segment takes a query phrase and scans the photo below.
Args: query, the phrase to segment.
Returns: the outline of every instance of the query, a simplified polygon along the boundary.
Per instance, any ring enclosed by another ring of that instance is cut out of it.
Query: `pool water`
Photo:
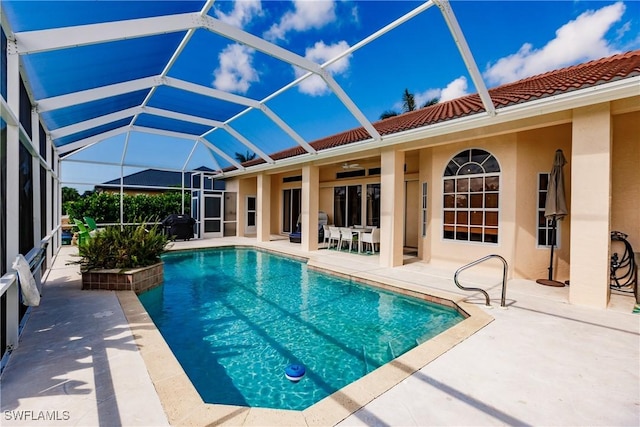
[[[163,285],[140,295],[140,300],[205,402],[255,407],[301,410],[306,408],[461,321],[463,317],[453,309],[414,298],[366,286],[310,269],[302,262],[261,251],[248,249],[208,249],[167,254],[163,256],[165,280]],[[306,369],[306,375],[297,383],[285,379],[285,368],[291,364],[302,364]]]

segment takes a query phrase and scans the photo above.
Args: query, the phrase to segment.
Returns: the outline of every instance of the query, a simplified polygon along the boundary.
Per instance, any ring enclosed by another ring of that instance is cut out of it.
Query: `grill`
[[[189,215],[185,214],[171,214],[161,222],[164,228],[164,233],[169,236],[173,240],[179,239],[184,240],[188,240],[194,237],[193,227],[196,221]]]

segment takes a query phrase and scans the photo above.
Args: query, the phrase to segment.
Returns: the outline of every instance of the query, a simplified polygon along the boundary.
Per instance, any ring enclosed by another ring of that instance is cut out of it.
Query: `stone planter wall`
[[[82,272],[82,290],[133,290],[137,294],[162,284],[163,280],[163,263],[161,262],[151,266],[127,270],[118,269],[90,270]]]

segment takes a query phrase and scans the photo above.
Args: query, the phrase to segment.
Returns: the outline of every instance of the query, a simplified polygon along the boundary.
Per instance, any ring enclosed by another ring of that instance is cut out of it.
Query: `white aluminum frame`
[[[49,131],[53,140],[113,122],[128,117],[132,117],[129,126],[109,131],[60,147],[59,151],[64,160],[71,153],[105,139],[125,132],[138,131],[199,141],[209,150],[219,155],[240,171],[246,169],[234,161],[230,161],[229,153],[204,138],[216,130],[221,129],[262,158],[268,167],[277,163],[255,143],[238,133],[230,124],[250,110],[258,110],[290,137],[308,153],[304,157],[317,154],[315,149],[288,124],[267,107],[267,102],[312,75],[319,75],[334,94],[371,137],[365,142],[380,141],[384,139],[328,71],[327,67],[398,27],[435,5],[439,8],[456,43],[488,114],[495,115],[495,109],[460,28],[447,0],[429,0],[382,28],[374,32],[335,57],[320,65],[279,46],[208,15],[215,0],[209,0],[199,12],[118,21],[16,33],[11,37],[15,42],[14,54],[18,56],[57,50],[176,32],[186,32],[184,36],[160,75],[143,78],[45,99],[33,100],[39,113],[145,89],[150,90],[141,105]],[[185,81],[168,77],[168,73],[197,29],[205,29],[233,41],[252,48],[286,63],[307,70],[306,74],[261,100],[252,99]],[[158,87],[163,85],[248,107],[225,122],[151,108],[147,104]],[[210,130],[200,135],[189,135],[156,129],[142,128],[136,125],[137,117],[142,113],[172,118],[210,126]]]

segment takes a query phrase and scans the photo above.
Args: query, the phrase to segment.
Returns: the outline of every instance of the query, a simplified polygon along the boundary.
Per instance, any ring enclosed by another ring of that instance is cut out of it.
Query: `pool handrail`
[[[484,294],[486,301],[486,306],[490,306],[490,298],[487,292],[480,288],[468,287],[464,287],[459,283],[458,278],[459,274],[463,271],[474,266],[493,258],[497,258],[501,260],[503,264],[502,289],[501,298],[501,307],[505,307],[506,293],[506,279],[508,267],[507,261],[501,256],[496,254],[491,254],[484,257],[474,261],[461,267],[455,272],[454,277],[454,282],[458,288],[468,291],[478,291]]]

